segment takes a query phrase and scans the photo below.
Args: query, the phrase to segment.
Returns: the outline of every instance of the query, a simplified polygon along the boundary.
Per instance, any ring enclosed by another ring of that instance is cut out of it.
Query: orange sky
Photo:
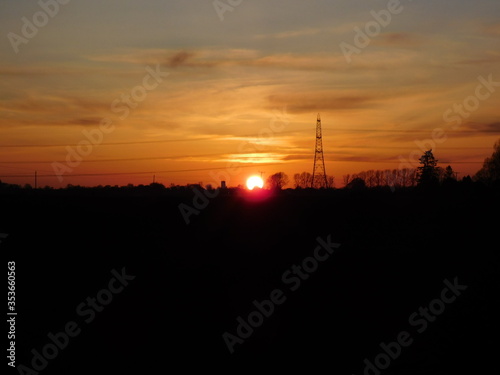
[[[431,147],[441,166],[451,165],[462,176],[476,173],[500,136],[498,102],[500,98],[500,24],[494,16],[500,14],[500,3],[484,0],[473,2],[457,1],[451,10],[445,3],[401,1],[399,9],[363,49],[356,47],[356,31],[374,22],[373,12],[386,15],[387,1],[355,2],[246,1],[220,17],[210,2],[152,1],[146,5],[134,0],[104,3],[93,0],[60,5],[58,11],[25,43],[15,43],[11,32],[23,38],[23,17],[31,21],[41,7],[35,2],[24,4],[1,3],[0,86],[0,180],[11,183],[34,183],[34,170],[38,171],[38,186],[149,184],[154,177],[163,184],[214,183],[229,172],[228,186],[242,185],[249,175],[263,173],[264,177],[281,170],[290,176],[301,171],[312,172],[317,112],[321,113],[326,171],[342,186],[342,175],[370,169],[393,169],[401,166],[400,161]],[[343,52],[342,42],[359,49],[347,59]],[[93,135],[91,148],[75,148],[87,139],[84,133]],[[99,124],[108,121],[106,129]]]

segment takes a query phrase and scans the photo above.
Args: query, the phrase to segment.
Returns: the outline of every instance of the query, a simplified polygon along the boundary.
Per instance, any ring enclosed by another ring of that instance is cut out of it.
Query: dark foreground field
[[[316,367],[325,366],[325,374],[436,374],[477,373],[497,360],[499,345],[499,191],[475,186],[430,192],[410,191],[331,191],[313,194],[287,191],[259,202],[237,195],[215,197],[187,226],[178,209],[180,203],[192,204],[192,195],[83,193],[33,191],[0,194],[0,233],[9,234],[0,244],[5,261],[16,261],[16,365],[25,365],[21,372],[11,368],[9,373],[73,374],[176,373],[197,370],[240,373],[255,366],[262,372],[280,373],[303,366],[313,373]],[[318,248],[318,237],[331,245],[330,252]],[[223,334],[235,341],[227,346]],[[54,336],[59,338],[59,348],[52,344]],[[315,253],[321,260],[312,261]],[[248,325],[249,314],[254,326]]]

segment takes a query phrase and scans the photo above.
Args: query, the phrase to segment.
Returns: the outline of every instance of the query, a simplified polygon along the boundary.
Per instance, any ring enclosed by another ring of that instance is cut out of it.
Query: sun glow
[[[257,176],[252,176],[248,178],[246,182],[246,185],[249,190],[253,190],[255,187],[260,188],[261,188],[264,186],[264,182],[261,177]]]

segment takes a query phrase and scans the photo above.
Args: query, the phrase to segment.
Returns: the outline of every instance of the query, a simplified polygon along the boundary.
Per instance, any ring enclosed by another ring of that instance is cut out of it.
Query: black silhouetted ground
[[[16,308],[16,363],[32,367],[33,348],[41,352],[49,341],[48,334],[62,331],[68,322],[74,321],[81,330],[46,366],[40,374],[139,373],[170,373],[178,366],[183,369],[239,373],[253,367],[280,373],[303,366],[312,372],[321,365],[331,374],[364,374],[365,358],[373,363],[382,350],[380,344],[395,341],[401,332],[407,331],[412,341],[380,374],[454,374],[465,371],[479,373],[498,356],[499,294],[498,218],[500,191],[478,186],[458,187],[430,192],[415,191],[284,191],[258,203],[239,195],[217,196],[187,226],[178,209],[180,203],[191,204],[192,196],[163,193],[117,194],[100,191],[22,191],[0,194],[0,232],[9,234],[0,246],[7,259],[16,261]],[[232,355],[223,339],[224,331],[237,336],[238,317],[245,319],[256,309],[252,301],[268,300],[273,289],[282,291],[282,302],[242,344],[236,344]],[[318,237],[341,245],[298,285],[291,276],[282,280],[284,273],[314,254]],[[424,318],[409,320],[411,315],[442,296],[446,280],[468,286],[420,333]],[[111,302],[92,317],[86,299],[100,294],[104,299],[113,271],[136,277],[115,294]]]

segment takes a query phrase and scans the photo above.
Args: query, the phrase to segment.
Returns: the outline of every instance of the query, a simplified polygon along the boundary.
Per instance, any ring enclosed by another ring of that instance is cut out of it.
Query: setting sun
[[[264,186],[264,182],[262,178],[258,176],[252,176],[247,179],[246,185],[249,190],[253,190],[256,187],[261,188]]]

